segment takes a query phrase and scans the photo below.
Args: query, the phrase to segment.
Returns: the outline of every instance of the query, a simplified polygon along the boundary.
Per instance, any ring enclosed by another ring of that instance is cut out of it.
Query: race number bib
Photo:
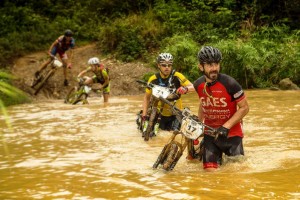
[[[152,95],[158,98],[161,96],[164,98],[167,98],[171,93],[170,89],[166,87],[156,86],[155,85],[152,89]]]
[[[186,117],[184,117],[182,121],[182,123],[180,131],[188,138],[193,140],[198,138],[204,131],[204,126],[199,123],[196,121],[190,118]]]

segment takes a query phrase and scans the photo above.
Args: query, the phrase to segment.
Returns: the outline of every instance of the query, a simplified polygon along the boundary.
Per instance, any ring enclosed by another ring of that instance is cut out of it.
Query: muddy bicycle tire
[[[147,141],[149,140],[151,132],[154,131],[154,123],[155,125],[154,121],[157,113],[157,109],[155,108],[154,107],[149,118],[149,120],[148,125],[144,134],[144,140]]]
[[[35,90],[34,95],[37,95],[38,93],[42,88],[50,77],[54,75],[55,70],[51,69],[44,78],[45,79],[42,79]]]
[[[40,83],[43,78],[43,76],[40,76],[37,80],[35,77],[30,86],[30,87],[34,89],[34,87]]]
[[[85,93],[81,94],[80,94],[77,101],[76,102],[75,101],[73,105],[77,104],[81,102],[83,104],[88,104],[87,97],[89,96]]]
[[[82,93],[78,95],[78,91],[77,87],[72,87],[69,91],[65,99],[65,103],[68,103],[74,105],[80,103],[78,102],[82,102],[82,104],[86,104],[87,102],[87,95],[86,93]]]
[[[169,148],[167,147],[170,147],[170,143],[168,144],[166,144],[159,155],[156,161],[153,165],[153,169],[154,168],[156,169],[159,165],[163,163],[166,158],[167,153],[166,155],[166,153]]]
[[[163,162],[162,164],[162,168],[167,171],[169,171],[173,169],[177,163],[182,154],[182,151],[181,147],[179,143],[175,141],[172,141],[169,145],[168,151],[166,153],[166,157]]]

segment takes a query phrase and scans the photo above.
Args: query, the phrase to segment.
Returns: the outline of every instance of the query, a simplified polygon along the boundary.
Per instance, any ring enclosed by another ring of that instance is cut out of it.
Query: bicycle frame
[[[148,141],[150,137],[154,136],[158,133],[159,125],[161,119],[161,115],[163,110],[164,104],[164,102],[161,102],[159,98],[161,96],[165,98],[167,98],[172,94],[174,94],[176,90],[174,88],[164,87],[150,83],[148,83],[144,81],[138,80],[137,82],[144,84],[147,87],[152,89],[152,93],[149,104],[149,108],[148,108],[146,117],[147,119],[142,126],[142,133],[145,141]],[[160,101],[161,105],[159,106]]]
[[[169,139],[167,144],[164,147],[153,166],[153,168],[157,168],[160,164],[164,170],[168,171],[173,169],[182,155],[187,146],[189,154],[196,157],[198,153],[200,161],[202,158],[202,154],[204,150],[204,146],[201,142],[199,146],[196,150],[193,140],[203,137],[204,133],[205,132],[217,138],[218,136],[216,129],[206,125],[198,120],[198,117],[192,114],[188,108],[181,110],[177,108],[177,107],[173,105],[167,100],[161,97],[159,99],[170,106],[177,117],[181,119],[182,123],[181,124],[180,131],[174,131],[172,135]],[[180,142],[175,140],[178,135],[182,136]]]
[[[79,83],[79,87],[76,86],[71,88],[67,95],[65,99],[65,103],[68,103],[74,105],[79,103],[82,102],[82,104],[88,104],[88,100],[87,99],[88,95],[91,90],[91,88],[90,86]]]

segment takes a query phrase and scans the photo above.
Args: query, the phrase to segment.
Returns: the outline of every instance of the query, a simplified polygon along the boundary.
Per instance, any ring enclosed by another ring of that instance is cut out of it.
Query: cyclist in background
[[[157,58],[157,65],[159,72],[153,75],[149,78],[148,83],[151,83],[165,87],[171,87],[176,88],[176,92],[181,95],[181,94],[185,94],[188,92],[196,91],[195,90],[192,83],[182,74],[172,69],[173,63],[173,56],[169,53],[161,53]],[[165,104],[163,110],[159,128],[163,130],[174,130],[179,129],[180,122],[177,120],[175,115],[173,115],[171,110],[168,105]],[[150,99],[152,94],[152,90],[146,87],[143,104],[142,117],[142,124],[146,119],[147,112],[149,105]],[[182,102],[180,97],[175,104],[178,108],[182,109]]]
[[[93,72],[95,76],[91,77],[86,77],[86,79],[84,83],[85,85],[89,85],[95,83],[99,83],[101,84],[101,88],[103,91],[104,102],[108,102],[109,95],[110,91],[110,79],[108,73],[108,69],[105,68],[103,64],[101,64],[99,58],[95,57],[93,57],[89,59],[88,62],[89,67],[78,74],[78,79],[82,77],[85,74],[89,72]]]
[[[71,69],[72,63],[71,65],[71,61],[73,56],[73,50],[75,46],[75,39],[71,36],[73,36],[73,32],[69,29],[65,31],[64,35],[58,37],[52,44],[49,49],[48,53],[50,57],[46,62],[42,64],[41,68],[37,71],[35,73],[35,77],[38,78],[40,74],[41,71],[47,67],[51,62],[57,53],[60,57],[62,61],[63,65],[64,85],[67,86],[69,85],[67,78],[67,68]],[[68,58],[66,51],[70,50],[70,54]]]

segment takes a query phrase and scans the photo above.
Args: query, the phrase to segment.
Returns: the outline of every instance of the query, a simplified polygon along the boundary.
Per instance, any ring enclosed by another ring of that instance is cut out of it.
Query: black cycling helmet
[[[157,63],[160,64],[162,62],[167,61],[171,63],[172,65],[173,61],[173,56],[169,53],[161,53],[157,58]]]
[[[68,30],[65,30],[64,36],[69,37],[70,37],[74,34],[73,33],[71,30],[67,29]]]
[[[219,49],[209,46],[203,46],[199,52],[198,51],[198,56],[197,56],[200,63],[200,64],[209,63],[207,64],[214,63],[219,63],[222,59],[222,55]]]

